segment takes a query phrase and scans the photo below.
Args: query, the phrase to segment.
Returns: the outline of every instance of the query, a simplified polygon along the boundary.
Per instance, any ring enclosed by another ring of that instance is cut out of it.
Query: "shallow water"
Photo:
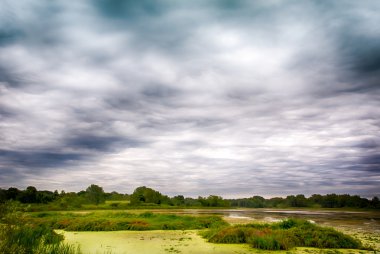
[[[114,254],[121,253],[145,253],[150,254],[173,253],[195,253],[214,254],[218,253],[222,254],[235,253],[265,253],[265,251],[261,251],[250,248],[248,245],[212,244],[207,242],[198,235],[196,231],[192,230],[178,231],[125,231],[103,232],[64,232],[66,242],[72,244],[80,244],[83,253],[110,253]],[[155,213],[165,213],[184,214],[196,216],[207,215],[220,215],[230,223],[249,223],[257,221],[264,222],[273,222],[292,217],[306,219],[321,225],[327,226],[331,226],[360,239],[363,243],[373,246],[375,249],[380,250],[380,212],[359,212],[339,211],[317,210],[291,210],[255,209],[185,209],[171,210],[149,210]],[[317,249],[305,248],[298,248],[289,253],[305,254],[316,253],[326,253]],[[340,250],[343,254],[362,253],[371,253],[366,251],[352,250]],[[139,213],[144,211],[133,211],[129,210],[125,212],[135,212]],[[284,254],[290,252],[274,252]]]
[[[194,215],[219,215],[224,217],[228,221],[233,223],[235,218],[240,223],[245,221],[248,222],[255,221],[272,222],[279,221],[288,218],[296,218],[305,219],[316,223],[322,225],[342,228],[359,229],[380,233],[380,212],[364,211],[341,211],[333,210],[335,211],[323,210],[293,210],[289,209],[285,210],[261,209],[186,209],[182,210],[176,210],[154,211],[157,212]]]
[[[377,250],[380,250],[380,212],[374,211],[351,211],[329,210],[321,210],[277,209],[220,209],[187,209],[183,210],[170,211],[178,214],[201,215],[220,215],[228,222],[232,224],[241,224],[255,222],[277,222],[289,218],[294,218],[305,219],[311,222],[324,226],[333,227],[343,232],[359,239],[366,245],[371,246]]]
[[[207,254],[225,254],[236,253],[245,254],[252,253],[252,249],[248,245],[242,244],[215,244],[209,243],[198,235],[197,231],[191,230],[182,231],[180,230],[158,230],[154,231],[124,231],[102,232],[63,232],[66,243],[73,244],[79,244],[84,254],[112,254],[161,254],[166,253]]]

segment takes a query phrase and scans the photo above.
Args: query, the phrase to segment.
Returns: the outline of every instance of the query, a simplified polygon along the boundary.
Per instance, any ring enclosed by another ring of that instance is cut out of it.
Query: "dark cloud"
[[[0,155],[1,185],[25,186],[33,184],[40,188],[80,190],[92,183],[98,183],[108,189],[130,192],[139,185],[150,186],[168,194],[202,195],[215,194],[227,196],[278,195],[342,192],[369,196],[380,194],[374,183],[380,180],[378,151],[380,130],[378,109],[380,100],[379,73],[379,32],[378,3],[371,1],[357,3],[353,1],[321,2],[223,0],[181,2],[165,1],[155,2],[147,1],[91,0],[72,3],[63,1],[23,2],[8,2],[0,12]]]
[[[153,84],[155,85],[152,85],[143,89],[142,94],[147,97],[150,98],[164,100],[176,95],[180,93],[180,90],[164,86]]]
[[[366,139],[362,140],[356,144],[355,145],[360,148],[367,149],[375,149],[380,147],[380,140],[374,138],[372,139]]]
[[[374,165],[372,166],[377,167],[377,170],[380,171],[380,154],[375,154],[367,156],[366,156],[360,160],[361,165],[362,164],[369,165]]]
[[[23,33],[21,31],[13,30],[1,30],[0,28],[0,46],[5,46],[8,44],[14,43],[14,42],[23,37]]]
[[[380,35],[379,38],[356,38],[350,39],[355,42],[351,42],[351,45],[343,46],[348,52],[347,53],[348,57],[350,57],[353,59],[348,59],[352,66],[353,70],[362,75],[369,75],[376,74],[377,76],[380,69],[380,46],[373,41],[380,39]],[[348,45],[349,43],[346,41]]]
[[[4,64],[0,64],[0,84],[3,84],[4,86],[11,87],[16,87],[21,86],[25,84],[25,79],[24,79],[22,74],[18,73],[14,70]]]
[[[69,138],[65,140],[67,147],[75,149],[85,149],[103,151],[110,151],[114,150],[123,149],[142,146],[145,142],[135,139],[117,136],[98,136],[85,134],[83,135],[77,135],[79,136]]]
[[[15,116],[18,114],[15,111],[10,108],[6,106],[4,106],[0,104],[0,120],[7,118],[10,118]]]
[[[68,164],[77,162],[84,159],[84,155],[75,153],[65,153],[45,151],[24,151],[4,150],[0,150],[0,156],[3,165],[5,164],[7,168],[16,168],[20,166],[33,169],[35,168],[60,167]]]
[[[156,16],[162,13],[166,9],[165,4],[157,2],[153,3],[149,1],[144,0],[140,1],[136,1],[110,0],[112,1],[97,0],[95,5],[99,12],[106,16],[107,18],[116,19],[127,19],[125,20],[137,19],[146,16]]]

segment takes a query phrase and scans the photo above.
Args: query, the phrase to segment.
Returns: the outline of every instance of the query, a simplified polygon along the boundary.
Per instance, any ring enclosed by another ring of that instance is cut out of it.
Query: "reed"
[[[211,242],[218,243],[247,243],[255,248],[267,250],[288,250],[296,246],[301,247],[332,248],[342,248],[359,249],[363,248],[361,242],[332,228],[322,227],[311,223],[305,220],[288,219],[278,223],[268,224],[253,224],[230,226],[209,230],[203,233],[203,236]]]

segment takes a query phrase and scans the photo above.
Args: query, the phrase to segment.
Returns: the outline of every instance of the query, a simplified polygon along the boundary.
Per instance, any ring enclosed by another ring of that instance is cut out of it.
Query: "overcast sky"
[[[39,189],[79,191],[94,183],[109,191],[130,193],[138,186],[149,186],[167,195],[204,196],[214,194],[226,197],[248,197],[254,195],[268,197],[302,193],[348,193],[371,197],[380,193],[380,1],[366,0],[357,1],[233,0],[150,1],[96,0],[69,1],[61,0],[0,0],[0,188],[35,186]]]

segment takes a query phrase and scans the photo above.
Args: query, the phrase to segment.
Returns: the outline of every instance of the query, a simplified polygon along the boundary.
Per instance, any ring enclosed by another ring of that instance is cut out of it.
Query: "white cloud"
[[[122,15],[123,9],[108,17],[89,1],[78,3],[63,2],[38,4],[31,2],[9,3],[7,15],[12,30],[19,30],[20,34],[0,45],[0,154],[4,160],[0,167],[5,173],[0,180],[0,185],[28,186],[32,184],[39,188],[79,190],[92,183],[100,184],[108,190],[131,191],[139,185],[147,185],[169,194],[243,196],[259,194],[264,196],[319,192],[348,192],[372,195],[375,186],[356,183],[351,179],[378,178],[379,117],[379,89],[367,84],[367,77],[360,78],[352,66],[340,64],[342,60],[353,56],[341,48],[342,34],[351,32],[341,30],[342,24],[350,23],[350,17],[364,18],[363,24],[374,24],[373,12],[365,7],[342,14],[331,27],[322,27],[331,20],[330,14],[319,14],[314,4],[289,5],[282,1],[249,3],[243,8],[232,11],[220,6],[202,3],[203,8],[193,4],[166,5],[159,15],[143,13]],[[357,29],[354,34],[361,32],[372,38],[374,28]],[[41,12],[47,15],[49,22],[41,24]],[[337,179],[337,185],[324,186],[330,179]]]

